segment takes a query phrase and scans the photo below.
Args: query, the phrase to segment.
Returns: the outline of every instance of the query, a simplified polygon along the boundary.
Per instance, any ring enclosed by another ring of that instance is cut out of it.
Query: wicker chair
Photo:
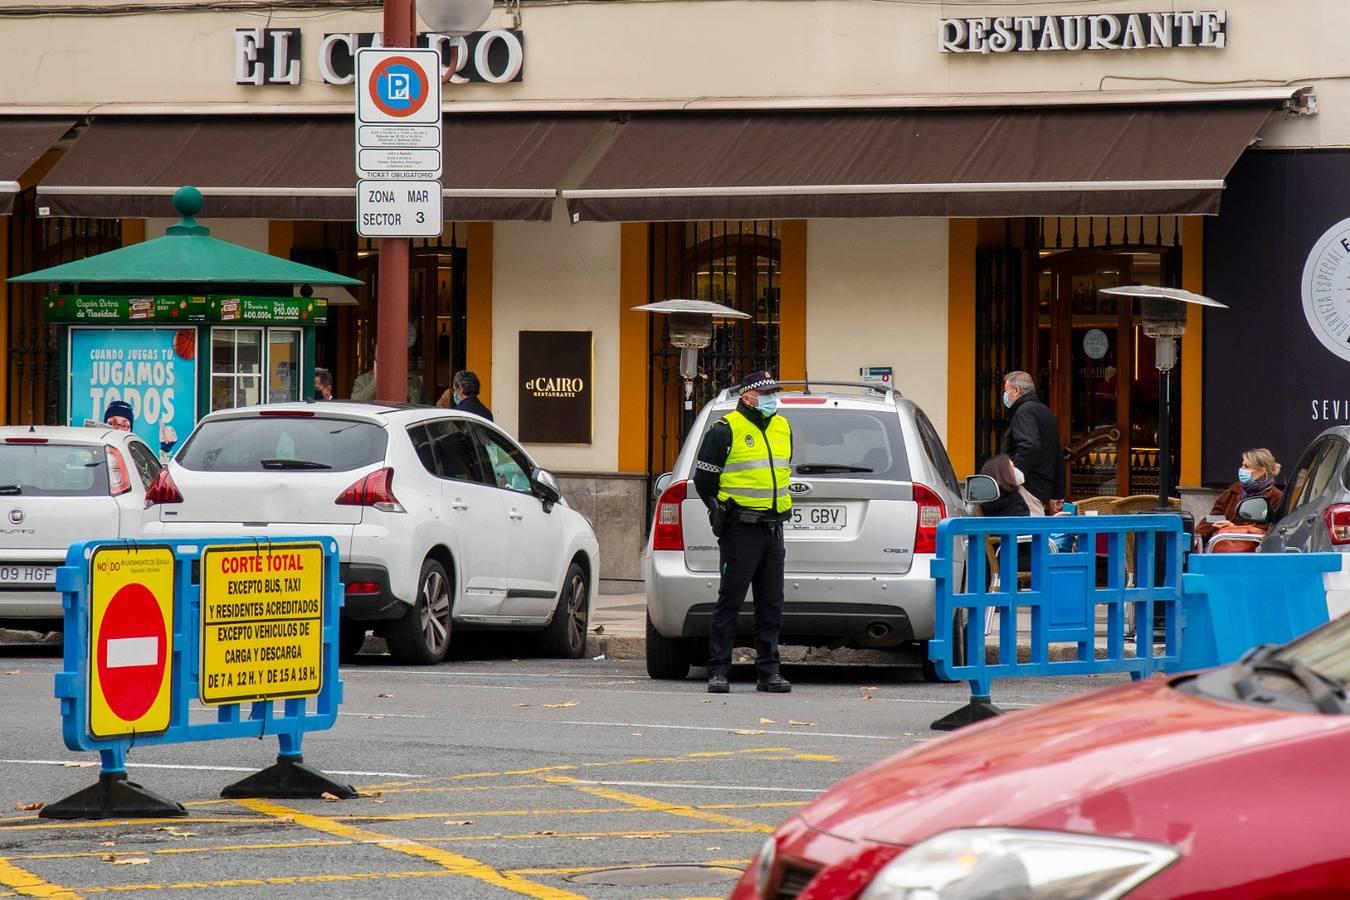
[[[1112,496],[1091,496],[1074,502],[1080,514],[1091,512],[1096,512],[1100,514],[1111,514],[1115,502],[1123,498]]]

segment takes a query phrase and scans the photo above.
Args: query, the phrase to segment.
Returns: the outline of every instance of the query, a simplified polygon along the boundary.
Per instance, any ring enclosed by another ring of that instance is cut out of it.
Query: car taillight
[[[4,439],[6,444],[16,444],[31,445],[48,444],[48,438],[12,437]]]
[[[1324,514],[1324,518],[1331,543],[1335,545],[1343,545],[1350,544],[1350,504],[1337,504],[1328,507]]]
[[[355,482],[341,493],[335,501],[337,505],[368,506],[385,512],[404,513],[404,509],[392,492],[393,469],[387,467],[370,474]]]
[[[109,495],[114,497],[129,492],[132,487],[127,467],[119,450],[115,447],[105,446],[105,455],[109,479]]]
[[[656,510],[653,532],[653,550],[669,550],[684,551],[684,544],[682,518],[682,505],[688,494],[688,481],[677,481],[668,486],[659,499]]]
[[[160,504],[173,504],[183,502],[183,498],[170,475],[169,471],[166,467],[158,473],[146,493],[145,509]]]
[[[937,552],[937,527],[946,514],[944,503],[933,490],[916,482],[913,486],[913,499],[918,508],[913,550],[915,554],[931,554]]]
[[[345,594],[350,595],[372,595],[379,594],[381,589],[380,584],[376,582],[350,582],[345,585]]]

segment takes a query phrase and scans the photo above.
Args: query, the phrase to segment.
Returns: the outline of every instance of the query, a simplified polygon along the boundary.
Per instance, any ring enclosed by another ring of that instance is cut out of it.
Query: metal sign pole
[[[406,238],[381,238],[379,244],[377,339],[376,354],[376,399],[382,402],[402,403],[407,400],[408,353],[410,241]],[[383,0],[383,43],[386,48],[411,47],[416,43],[413,0]]]

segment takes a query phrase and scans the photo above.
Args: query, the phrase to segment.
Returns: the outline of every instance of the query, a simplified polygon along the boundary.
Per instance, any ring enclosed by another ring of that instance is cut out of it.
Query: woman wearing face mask
[[[1282,491],[1275,485],[1274,478],[1280,472],[1280,466],[1269,449],[1259,448],[1246,451],[1241,458],[1237,481],[1220,494],[1205,520],[1196,524],[1196,533],[1207,546],[1218,533],[1266,534],[1270,527],[1270,522],[1258,523],[1243,518],[1236,512],[1243,501],[1257,497],[1265,498],[1272,511],[1277,507],[1282,497]],[[1255,544],[1251,543],[1242,549],[1255,549]]]
[[[1005,454],[1000,454],[987,461],[981,469],[981,474],[991,477],[999,485],[1000,493],[998,498],[980,505],[981,514],[985,516],[1029,516],[1033,513],[1026,499],[1026,492],[1023,486],[1024,478],[1018,478],[1021,474],[1014,465],[1010,457]]]

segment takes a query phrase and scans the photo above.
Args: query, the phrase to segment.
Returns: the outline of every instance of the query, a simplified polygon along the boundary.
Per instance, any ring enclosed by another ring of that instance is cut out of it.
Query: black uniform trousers
[[[785,551],[782,523],[744,523],[733,519],[726,522],[720,541],[721,575],[718,598],[713,614],[709,644],[708,675],[730,675],[732,651],[735,645],[738,617],[748,590],[753,590],[754,616],[754,641],[757,671],[762,678],[779,672],[778,643],[783,620]]]

